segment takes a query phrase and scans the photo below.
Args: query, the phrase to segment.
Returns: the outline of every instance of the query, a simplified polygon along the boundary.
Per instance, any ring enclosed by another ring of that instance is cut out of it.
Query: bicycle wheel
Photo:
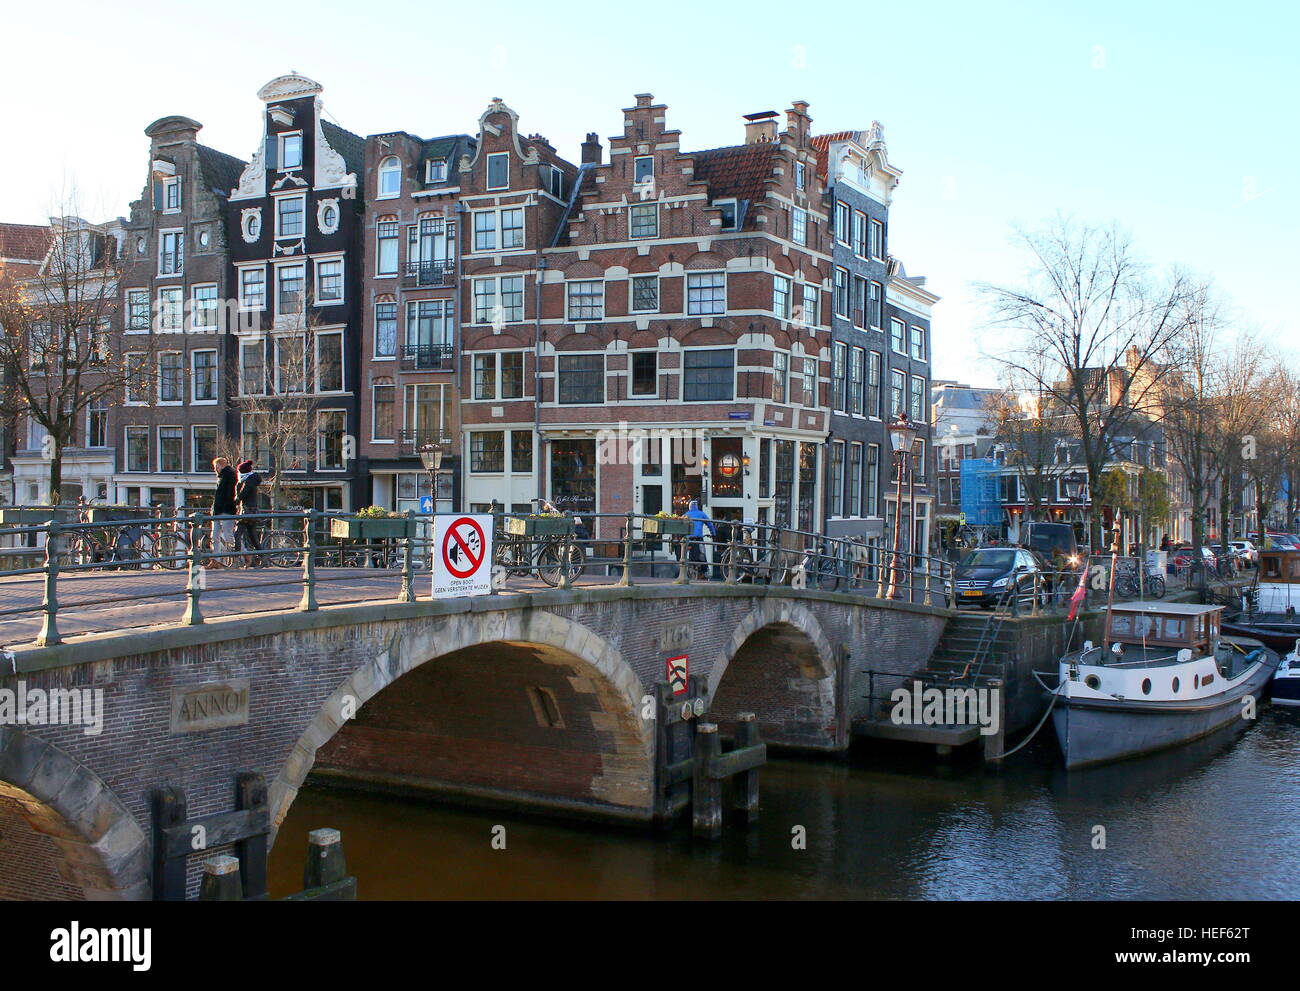
[[[842,579],[841,563],[835,555],[818,555],[815,560],[816,578],[817,587],[824,591],[831,591],[837,589]]]
[[[186,566],[185,556],[188,552],[188,541],[185,537],[169,530],[159,535],[154,544],[155,556],[159,559],[155,567],[170,570],[175,570]]]
[[[499,539],[494,543],[493,552],[493,565],[505,568],[508,576],[524,576],[527,572],[527,568],[521,553],[521,549],[517,542],[506,539]]]
[[[1147,580],[1147,588],[1151,595],[1158,599],[1163,598],[1167,590],[1165,581],[1158,577],[1150,576]]]
[[[751,570],[753,566],[753,558],[748,548],[741,546],[727,548],[723,554],[721,564],[725,578],[732,579],[738,583],[753,580]]]
[[[268,549],[266,557],[270,564],[277,567],[293,567],[301,564],[302,550],[297,544],[292,533],[285,531],[272,531],[268,536],[266,545]]]
[[[564,570],[564,561],[558,541],[549,541],[538,552],[536,558],[536,568],[538,577],[549,586],[556,587],[560,584]]]

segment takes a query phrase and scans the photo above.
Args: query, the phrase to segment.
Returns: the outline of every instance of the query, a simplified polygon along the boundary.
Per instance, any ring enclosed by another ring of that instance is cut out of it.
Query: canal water
[[[273,897],[301,889],[307,830],[322,826],[339,827],[361,899],[1300,899],[1300,715],[1272,707],[1244,734],[1231,731],[1163,755],[1065,774],[1049,726],[1000,771],[901,749],[862,747],[843,760],[772,759],[761,773],[761,820],[748,828],[730,825],[717,843],[694,839],[685,826],[663,834],[518,815],[464,810],[436,803],[310,786],[301,791],[280,831],[270,864]],[[495,826],[504,826],[505,850],[491,845]],[[801,826],[805,848],[795,848]]]

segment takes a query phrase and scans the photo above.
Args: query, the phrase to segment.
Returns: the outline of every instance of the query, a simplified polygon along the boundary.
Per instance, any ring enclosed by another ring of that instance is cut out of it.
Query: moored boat
[[[1132,603],[1113,607],[1108,614],[1103,645],[1088,644],[1061,659],[1052,715],[1065,763],[1068,769],[1114,761],[1162,750],[1195,740],[1233,722],[1246,727],[1256,706],[1243,702],[1249,695],[1256,705],[1263,700],[1278,662],[1278,654],[1256,640],[1220,634],[1222,606],[1156,603]]]
[[[1222,623],[1224,633],[1257,639],[1280,654],[1288,652],[1300,636],[1300,551],[1273,548],[1260,552],[1256,586],[1244,591],[1241,606],[1227,610]]]
[[[1281,661],[1274,676],[1271,687],[1272,698],[1275,703],[1285,706],[1300,706],[1300,640],[1296,640],[1292,650]]]

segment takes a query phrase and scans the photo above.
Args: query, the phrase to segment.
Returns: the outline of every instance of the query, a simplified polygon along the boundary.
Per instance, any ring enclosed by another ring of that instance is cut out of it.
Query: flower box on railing
[[[645,535],[679,536],[689,535],[692,529],[693,520],[685,519],[658,517],[650,517],[642,520],[642,530]]]
[[[0,524],[6,524],[28,526],[38,526],[47,524],[52,518],[64,524],[75,517],[75,512],[67,508],[59,507],[5,507],[0,509]]]
[[[88,522],[99,523],[149,518],[154,515],[153,511],[148,507],[114,506],[92,506],[87,508],[87,516]],[[171,511],[165,510],[164,512],[171,516]]]
[[[515,536],[529,537],[570,535],[574,533],[574,522],[571,517],[561,516],[528,516],[526,517],[507,517],[505,521],[505,533]]]
[[[414,520],[406,517],[374,517],[354,516],[346,517],[332,518],[330,522],[330,533],[332,538],[370,540],[409,537],[414,537]]]

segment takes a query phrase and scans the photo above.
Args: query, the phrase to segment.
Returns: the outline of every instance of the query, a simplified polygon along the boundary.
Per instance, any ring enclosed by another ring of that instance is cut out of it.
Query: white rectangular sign
[[[493,521],[492,514],[471,514],[461,515],[446,514],[436,517],[433,532],[432,596],[436,598],[461,597],[491,593]]]

